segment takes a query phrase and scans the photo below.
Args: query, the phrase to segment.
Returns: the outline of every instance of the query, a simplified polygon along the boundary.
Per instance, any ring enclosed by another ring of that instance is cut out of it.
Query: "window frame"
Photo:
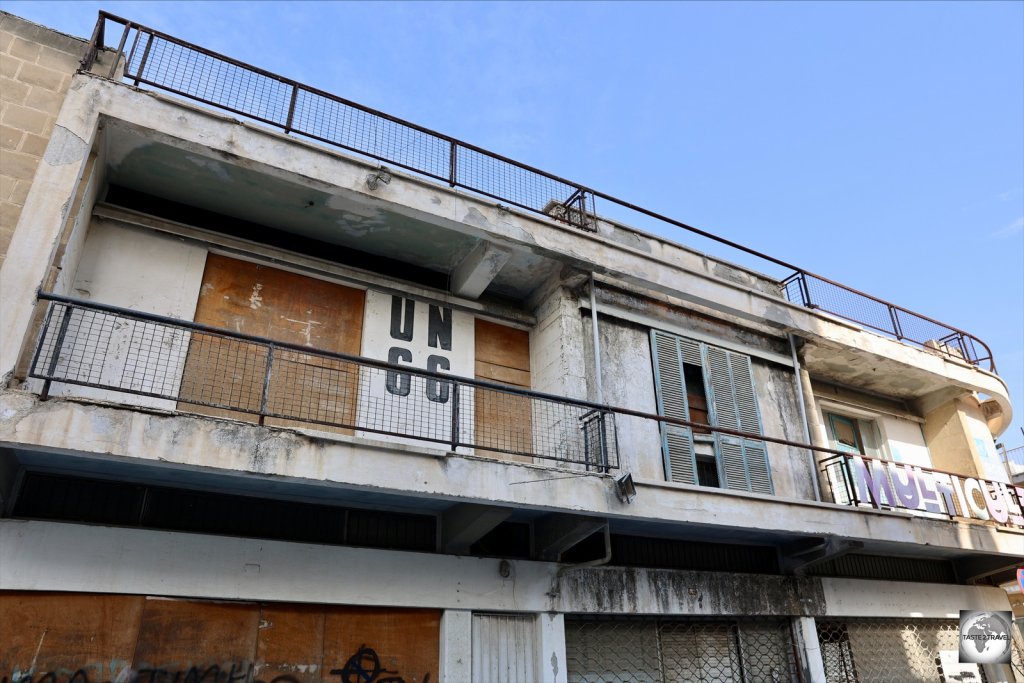
[[[751,356],[662,330],[651,329],[650,336],[658,415],[691,420],[685,365],[699,366],[708,409],[708,424],[712,427],[724,427],[763,435],[764,431],[753,373]],[[712,486],[700,482],[696,442],[712,442],[717,471],[718,488],[775,495],[766,441],[717,433],[701,434],[690,427],[661,423],[663,459],[667,481],[702,486]]]

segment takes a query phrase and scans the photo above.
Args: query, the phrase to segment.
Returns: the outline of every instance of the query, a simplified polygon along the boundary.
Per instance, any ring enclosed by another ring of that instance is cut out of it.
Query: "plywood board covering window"
[[[477,318],[475,322],[475,378],[527,389],[531,388],[529,332]],[[496,449],[528,453],[533,451],[532,428],[533,422],[530,401],[524,397],[491,390],[477,389],[474,396],[476,442],[484,447],[491,446]],[[533,462],[529,456],[500,453],[498,457],[518,461]]]
[[[260,411],[268,362],[272,369],[266,410],[270,413],[295,419],[268,418],[267,424],[285,426],[336,424],[354,424],[359,375],[357,366],[296,351],[276,349],[271,360],[266,349],[227,338],[193,332],[179,397],[180,407],[193,412],[256,421],[257,415],[241,411]],[[207,260],[195,316],[197,323],[315,349],[359,355],[365,295],[364,291],[262,265],[210,253]],[[204,403],[243,409],[232,411],[195,404]]]
[[[60,683],[121,680],[130,671],[136,672],[139,683],[182,681],[262,681],[266,683],[337,683],[341,681],[397,681],[420,683],[439,680],[440,610],[171,599],[133,595],[126,596],[32,592],[0,592],[0,661],[4,673],[31,671],[33,680]]]

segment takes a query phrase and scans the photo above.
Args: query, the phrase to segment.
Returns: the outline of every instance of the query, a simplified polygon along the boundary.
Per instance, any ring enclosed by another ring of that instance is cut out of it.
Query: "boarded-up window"
[[[0,675],[10,677],[16,672],[31,673],[31,681],[51,683],[127,680],[133,670],[139,683],[178,681],[261,681],[283,683],[323,683],[329,681],[400,681],[415,683],[438,680],[440,610],[224,602],[87,594],[0,592]],[[30,680],[16,675],[12,681]]]
[[[266,424],[291,425],[304,423],[354,425],[359,371],[354,364],[290,350],[274,349],[273,358],[266,348],[214,335],[194,333],[191,340],[179,397],[181,407],[190,411],[254,421],[263,401],[263,389],[269,363],[271,371],[265,411],[280,418],[270,418]],[[322,350],[355,355],[359,354],[365,293],[360,290],[253,263],[210,253],[207,262],[194,320],[204,325]],[[233,407],[241,410],[225,410],[209,406]]]
[[[531,403],[528,398],[493,390],[475,389],[475,442],[482,448],[506,453],[498,457],[530,462],[532,458],[508,453],[529,453],[533,451]],[[475,378],[526,389],[531,388],[529,332],[478,319],[475,322]]]

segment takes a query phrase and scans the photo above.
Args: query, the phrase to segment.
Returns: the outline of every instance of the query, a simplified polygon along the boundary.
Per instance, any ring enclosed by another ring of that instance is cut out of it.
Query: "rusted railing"
[[[780,283],[781,294],[793,302],[834,315],[906,342],[995,370],[994,360],[988,346],[974,335],[815,274],[771,256],[658,213],[437,132],[281,76],[108,13],[100,12],[82,68],[92,69],[99,50],[104,47],[107,21],[123,26],[108,75],[113,79],[123,64],[122,79],[136,86],[150,86],[237,114],[274,127],[424,175],[428,177],[592,232],[597,228],[596,200],[682,229],[793,272]]]

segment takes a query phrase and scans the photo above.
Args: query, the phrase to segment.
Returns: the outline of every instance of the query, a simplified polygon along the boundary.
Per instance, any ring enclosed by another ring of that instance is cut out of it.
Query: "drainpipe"
[[[558,589],[561,577],[570,570],[583,569],[608,565],[612,558],[612,550],[610,538],[610,523],[606,523],[604,529],[605,554],[603,557],[583,562],[571,564],[564,564],[559,567],[552,578],[551,587],[546,596],[550,599],[551,605],[550,611],[555,611],[556,601],[559,595]]]
[[[601,362],[601,358],[598,325],[598,318],[595,285],[594,275],[592,271],[590,274],[590,305],[593,337],[595,381],[596,391],[596,402],[604,404]]]
[[[805,396],[803,389],[802,370],[798,357],[796,346],[796,337],[790,333],[788,337],[794,369],[794,378],[800,414],[804,431],[804,443],[812,443],[806,407]],[[813,450],[808,450],[808,461],[811,468],[811,478],[816,502],[822,500],[818,475],[817,461]]]

